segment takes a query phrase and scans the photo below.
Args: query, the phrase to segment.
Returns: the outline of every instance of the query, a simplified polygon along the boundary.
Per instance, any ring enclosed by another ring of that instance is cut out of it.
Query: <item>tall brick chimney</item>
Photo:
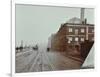
[[[84,9],[86,8],[81,8],[81,11],[80,18],[82,22],[80,23],[84,24]]]

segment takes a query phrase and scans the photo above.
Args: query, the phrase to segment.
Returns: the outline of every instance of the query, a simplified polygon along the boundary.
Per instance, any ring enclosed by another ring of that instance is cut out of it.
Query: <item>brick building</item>
[[[78,44],[85,41],[85,40],[94,41],[94,25],[92,24],[77,24],[73,23],[75,24],[70,23],[66,23],[62,26],[66,26],[66,39],[68,40],[67,43],[72,44]]]
[[[56,51],[65,51],[66,49],[66,44],[67,46],[66,41],[67,43],[66,36],[66,28],[62,26],[57,33],[52,35],[51,38],[51,50]]]
[[[71,19],[67,22],[63,24],[61,24],[61,26],[58,31],[58,32],[52,35],[51,36],[51,47],[50,45],[51,50],[58,51],[66,51],[66,49],[70,48],[67,46],[71,46],[74,47],[76,45],[81,45],[79,44],[85,41],[85,40],[94,41],[94,25],[93,24],[89,24],[87,23],[87,19],[84,19],[84,8],[81,9],[81,14],[80,18],[75,17]]]
[[[86,40],[93,41],[94,41],[94,25],[92,24],[88,24],[74,23],[64,23],[64,25],[63,23],[57,33],[52,36],[51,43],[51,49],[59,51],[66,51],[67,46],[70,45],[75,46],[73,45],[78,45]]]

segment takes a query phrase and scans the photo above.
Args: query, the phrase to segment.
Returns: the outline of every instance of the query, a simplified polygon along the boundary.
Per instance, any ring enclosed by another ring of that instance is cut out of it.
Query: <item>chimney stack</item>
[[[84,23],[84,9],[86,8],[81,8],[81,13],[80,18],[82,22],[83,25]]]
[[[87,19],[85,18],[84,24],[87,24]]]

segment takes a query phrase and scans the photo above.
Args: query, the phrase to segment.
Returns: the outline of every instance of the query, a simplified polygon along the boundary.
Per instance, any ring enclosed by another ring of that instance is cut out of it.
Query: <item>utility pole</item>
[[[21,47],[23,47],[23,40],[21,40]]]
[[[21,40],[20,52],[21,51],[23,50],[23,40]]]

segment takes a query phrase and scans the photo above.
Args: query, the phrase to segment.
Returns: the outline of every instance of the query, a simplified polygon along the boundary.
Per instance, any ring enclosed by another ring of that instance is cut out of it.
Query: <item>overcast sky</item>
[[[80,18],[80,8],[76,8],[60,7],[42,6],[26,5],[22,5],[16,4],[16,18],[15,16],[16,20],[16,44],[17,46],[20,45],[21,40],[23,40],[24,45],[26,44],[30,45],[29,44],[33,45],[37,43],[43,42],[47,42],[48,40],[48,36],[49,38],[52,33],[56,33],[60,27],[61,24],[68,21],[70,19],[74,17],[76,17]],[[87,18],[87,22],[91,24],[94,24],[94,9],[85,9],[85,18]]]

